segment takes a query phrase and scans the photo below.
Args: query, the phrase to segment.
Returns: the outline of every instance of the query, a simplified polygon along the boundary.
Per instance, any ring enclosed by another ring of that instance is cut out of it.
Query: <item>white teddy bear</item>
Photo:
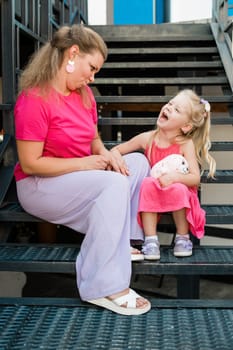
[[[150,174],[152,177],[157,178],[164,174],[168,173],[172,171],[176,171],[181,173],[186,174],[189,172],[189,166],[187,161],[182,155],[178,154],[172,154],[168,156],[161,160],[152,167]]]

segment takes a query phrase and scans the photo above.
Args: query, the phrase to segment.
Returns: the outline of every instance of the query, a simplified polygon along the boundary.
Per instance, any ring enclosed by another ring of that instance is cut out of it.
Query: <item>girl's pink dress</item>
[[[198,238],[202,238],[204,234],[205,218],[205,211],[200,206],[197,189],[196,187],[187,187],[186,185],[179,183],[175,183],[166,187],[161,187],[159,181],[152,177],[148,177],[143,180],[141,187],[139,203],[138,214],[138,222],[142,227],[140,212],[149,212],[164,213],[171,212],[186,208],[186,218],[189,224],[189,229],[192,234]],[[167,148],[160,148],[154,143],[152,147],[150,159],[149,160],[151,167],[156,163],[165,157],[171,154],[180,154],[180,146],[176,144],[173,144]],[[146,150],[145,153],[148,159],[148,150]]]

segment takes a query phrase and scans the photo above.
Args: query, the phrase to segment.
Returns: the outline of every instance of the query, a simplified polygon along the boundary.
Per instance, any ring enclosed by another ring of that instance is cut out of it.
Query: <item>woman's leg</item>
[[[26,211],[47,221],[67,226],[79,232],[85,233],[85,237],[81,247],[80,253],[77,258],[77,281],[81,298],[85,300],[93,299],[114,294],[128,288],[130,281],[131,269],[129,235],[130,231],[130,201],[128,179],[124,176],[115,172],[101,171],[82,171],[51,178],[29,177],[17,183],[19,200]]]
[[[128,178],[130,186],[130,196],[131,206],[130,217],[131,215],[130,223],[131,227],[130,228],[130,238],[134,240],[144,240],[144,236],[143,231],[139,224],[137,218],[139,198],[140,189],[142,181],[145,177],[149,176],[150,168],[147,158],[143,154],[135,152],[124,156],[126,162],[130,172],[130,176]]]

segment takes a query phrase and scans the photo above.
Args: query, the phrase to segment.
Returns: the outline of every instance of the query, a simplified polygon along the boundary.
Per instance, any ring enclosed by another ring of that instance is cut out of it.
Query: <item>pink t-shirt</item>
[[[95,135],[97,120],[96,102],[92,93],[91,89],[87,87],[91,100],[92,104],[90,108],[84,107],[81,97],[78,93],[73,92],[68,96],[64,96],[52,90],[48,96],[42,97],[36,94],[36,90],[30,90],[27,94],[23,92],[18,98],[16,103],[14,112],[15,118],[15,136],[17,140],[23,140],[44,142],[43,156],[62,158],[83,157],[91,154],[91,143]],[[28,176],[22,170],[18,162],[15,168],[15,177],[17,181]]]

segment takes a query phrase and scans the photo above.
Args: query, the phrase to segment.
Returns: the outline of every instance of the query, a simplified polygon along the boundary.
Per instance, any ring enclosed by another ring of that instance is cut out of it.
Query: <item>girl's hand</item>
[[[109,170],[113,170],[127,176],[129,175],[129,171],[124,159],[120,153],[116,148],[115,148],[110,151],[111,158],[110,156],[110,163]]]
[[[170,174],[164,174],[159,177],[158,180],[161,186],[162,187],[166,187],[176,182],[180,182],[179,180],[180,176],[178,175],[181,175],[176,172],[174,172]]]

